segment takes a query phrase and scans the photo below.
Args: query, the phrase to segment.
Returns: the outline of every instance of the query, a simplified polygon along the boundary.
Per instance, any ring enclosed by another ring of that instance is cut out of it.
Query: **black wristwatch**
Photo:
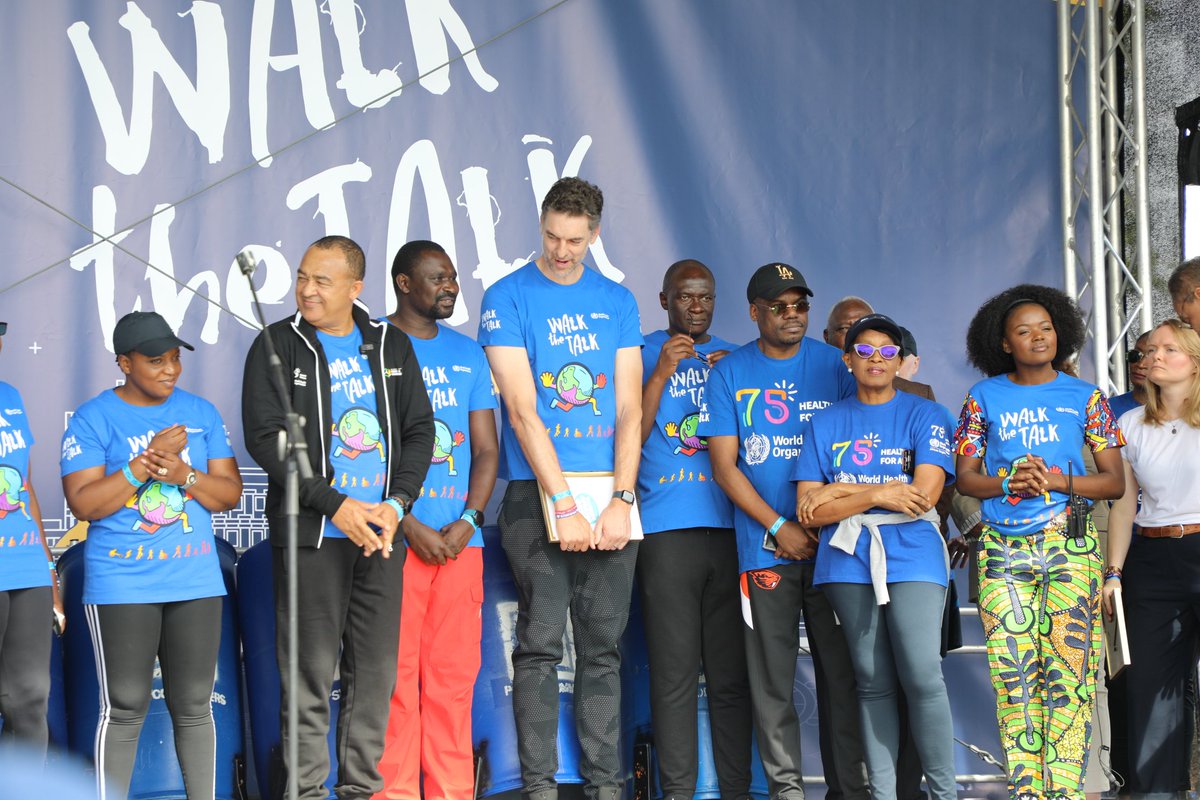
[[[636,499],[635,495],[632,491],[624,490],[620,490],[612,492],[612,498],[620,500],[630,505],[634,504]]]
[[[477,529],[483,527],[484,521],[484,515],[481,510],[473,509],[466,509],[463,513],[461,518],[465,518],[470,517]]]

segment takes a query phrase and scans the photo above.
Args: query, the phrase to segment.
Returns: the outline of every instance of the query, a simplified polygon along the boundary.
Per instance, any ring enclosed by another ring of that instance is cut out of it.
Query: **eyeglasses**
[[[891,360],[897,357],[900,353],[901,347],[897,345],[885,345],[877,347],[867,344],[860,343],[852,346],[854,351],[861,359],[870,359],[877,351],[884,360]]]
[[[0,322],[0,336],[4,336],[7,332],[7,322]]]
[[[1143,359],[1145,354],[1139,350],[1135,349],[1131,349],[1126,354],[1127,363],[1132,364],[1137,363]]]
[[[810,309],[810,303],[806,300],[802,300],[794,303],[787,303],[777,302],[768,304],[754,301],[754,304],[763,308],[769,312],[773,316],[782,316],[786,311],[791,310],[801,313],[807,313]]]

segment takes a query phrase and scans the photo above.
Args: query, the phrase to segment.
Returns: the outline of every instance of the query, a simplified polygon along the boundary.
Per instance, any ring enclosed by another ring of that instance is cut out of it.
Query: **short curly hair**
[[[1046,286],[1031,284],[1022,284],[1004,291],[986,301],[977,311],[968,328],[966,344],[968,361],[988,377],[1014,372],[1016,368],[1012,355],[1004,351],[1001,345],[1008,316],[1016,307],[1029,303],[1040,305],[1048,312],[1057,336],[1057,351],[1053,361],[1054,368],[1060,370],[1082,347],[1086,337],[1086,328],[1079,310],[1073,300],[1060,290]]]
[[[572,216],[585,216],[589,219],[589,231],[595,231],[600,223],[603,207],[603,194],[597,186],[577,177],[566,177],[559,180],[549,189],[542,202],[541,213],[543,221],[550,210]]]

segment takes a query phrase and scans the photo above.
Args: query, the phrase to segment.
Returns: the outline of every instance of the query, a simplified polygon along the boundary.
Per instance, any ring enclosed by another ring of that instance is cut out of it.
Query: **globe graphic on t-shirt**
[[[379,422],[375,415],[365,409],[359,408],[351,408],[342,415],[337,426],[337,433],[344,446],[351,450],[365,452],[378,448],[380,440],[381,431]]]
[[[0,511],[5,512],[15,511],[21,507],[20,496],[22,485],[20,473],[11,466],[3,465],[0,469]]]
[[[588,369],[580,363],[568,363],[561,368],[556,376],[555,387],[558,394],[565,401],[576,406],[582,406],[590,401],[595,389],[594,378]]]
[[[450,429],[445,422],[435,419],[434,424],[435,439],[434,437],[432,464],[438,464],[443,463],[449,458],[454,447],[453,435]]]
[[[179,519],[183,513],[184,501],[183,494],[177,486],[168,485],[155,481],[148,486],[138,499],[138,511],[144,519],[156,525],[170,525]]]
[[[692,412],[683,418],[679,426],[678,438],[686,447],[698,450],[707,450],[707,441],[698,435],[698,430],[700,417],[699,412]]]

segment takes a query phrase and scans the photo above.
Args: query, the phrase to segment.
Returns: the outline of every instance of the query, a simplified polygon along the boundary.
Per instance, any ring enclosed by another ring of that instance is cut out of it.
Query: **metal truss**
[[[1060,145],[1065,288],[1086,312],[1097,384],[1109,394],[1126,391],[1126,350],[1128,337],[1150,328],[1152,318],[1145,105],[1144,0],[1106,0],[1102,3],[1076,0],[1057,0],[1060,113]]]

